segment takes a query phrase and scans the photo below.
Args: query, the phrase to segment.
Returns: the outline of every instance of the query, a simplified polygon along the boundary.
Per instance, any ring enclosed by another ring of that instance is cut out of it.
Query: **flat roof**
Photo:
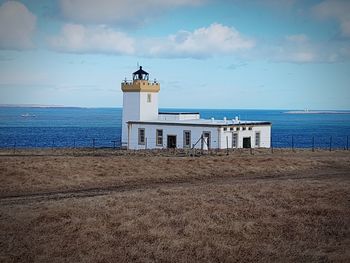
[[[200,113],[198,112],[159,112],[159,114],[164,115],[191,115],[196,114],[196,115]]]
[[[231,126],[242,126],[247,125],[245,126],[254,125],[269,125],[273,124],[271,122],[263,121],[241,121],[237,122],[232,120],[226,120],[226,122],[223,120],[200,119],[195,119],[193,120],[162,120],[140,121],[129,121],[126,123],[135,124],[140,124],[161,125],[182,126],[208,126],[212,127]]]

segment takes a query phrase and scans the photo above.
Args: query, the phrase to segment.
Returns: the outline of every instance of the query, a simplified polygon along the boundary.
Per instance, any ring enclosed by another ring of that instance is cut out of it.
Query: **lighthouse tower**
[[[123,102],[122,125],[122,147],[126,147],[128,143],[128,121],[149,121],[158,119],[158,93],[160,89],[160,85],[155,81],[151,83],[149,80],[149,74],[140,67],[138,70],[132,74],[133,78],[131,82],[126,80],[121,84],[121,88],[123,92]]]

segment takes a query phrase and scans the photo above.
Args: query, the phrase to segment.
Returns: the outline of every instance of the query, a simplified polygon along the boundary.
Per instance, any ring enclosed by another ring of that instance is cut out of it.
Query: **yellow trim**
[[[146,80],[135,80],[131,83],[127,82],[124,83],[121,83],[121,88],[123,92],[159,92],[160,88],[160,84],[158,83],[151,83]]]

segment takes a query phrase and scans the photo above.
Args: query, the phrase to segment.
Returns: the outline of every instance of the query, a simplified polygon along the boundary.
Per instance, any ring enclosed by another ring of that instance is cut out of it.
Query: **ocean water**
[[[1,107],[0,112],[0,148],[17,147],[31,148],[36,147],[120,147],[121,135],[121,124],[122,108],[33,108],[11,107]],[[272,143],[274,147],[290,147],[307,148],[311,148],[313,144],[318,148],[328,148],[331,144],[332,148],[348,148],[350,137],[350,114],[286,114],[284,110],[233,110],[191,109],[160,109],[160,111],[174,112],[179,111],[192,111],[199,112],[202,118],[209,118],[222,119],[226,116],[229,120],[237,116],[242,120],[268,121],[272,122]]]

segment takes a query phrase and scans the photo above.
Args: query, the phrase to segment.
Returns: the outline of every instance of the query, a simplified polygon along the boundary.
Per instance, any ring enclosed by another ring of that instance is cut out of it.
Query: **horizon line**
[[[271,110],[294,111],[303,112],[328,111],[333,111],[349,112],[350,114],[350,109],[310,109],[290,108],[214,108],[192,107],[159,107],[159,109],[190,109],[197,110],[195,109],[208,110]],[[76,106],[58,105],[52,104],[54,105],[36,104],[0,104],[0,108],[72,108],[93,109],[104,108],[108,109],[119,108],[124,108],[121,106],[114,106],[116,107],[110,106]]]

